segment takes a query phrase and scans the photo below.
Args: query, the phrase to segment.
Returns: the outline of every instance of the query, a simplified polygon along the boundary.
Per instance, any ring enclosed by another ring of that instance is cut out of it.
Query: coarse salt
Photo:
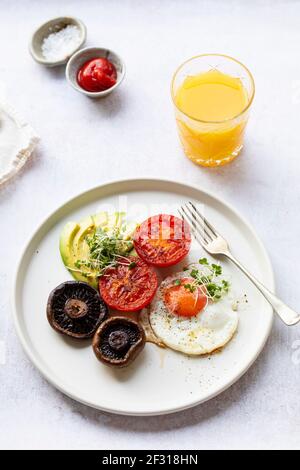
[[[70,55],[79,45],[81,41],[81,33],[78,27],[74,25],[68,25],[59,31],[51,34],[44,39],[41,47],[43,56],[47,61],[55,62],[56,61],[62,60]]]

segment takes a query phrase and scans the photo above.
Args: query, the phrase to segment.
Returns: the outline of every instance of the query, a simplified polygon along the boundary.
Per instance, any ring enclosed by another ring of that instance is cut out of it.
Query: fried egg
[[[230,341],[238,327],[238,314],[233,308],[233,299],[232,295],[228,294],[217,302],[213,302],[207,299],[203,300],[203,291],[200,290],[197,295],[191,294],[194,298],[193,304],[188,292],[181,292],[180,284],[184,284],[188,276],[187,271],[182,271],[166,278],[161,284],[151,304],[149,311],[149,318],[150,324],[154,333],[160,341],[170,348],[179,351],[188,355],[201,355],[210,353],[224,346]],[[194,312],[190,311],[194,308],[198,309]],[[187,312],[189,316],[184,316]]]

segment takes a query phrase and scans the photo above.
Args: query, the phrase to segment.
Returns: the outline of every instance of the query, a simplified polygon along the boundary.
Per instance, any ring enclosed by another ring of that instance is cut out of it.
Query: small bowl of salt
[[[37,62],[46,66],[52,67],[65,64],[72,55],[82,47],[86,39],[86,28],[82,21],[72,17],[59,17],[49,21],[40,26],[33,34],[29,45],[29,49],[32,56]]]

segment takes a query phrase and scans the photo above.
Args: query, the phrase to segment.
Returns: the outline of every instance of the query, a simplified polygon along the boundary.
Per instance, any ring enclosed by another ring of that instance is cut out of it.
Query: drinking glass
[[[197,164],[204,166],[213,167],[223,165],[232,161],[239,153],[243,146],[244,134],[255,92],[254,80],[249,70],[240,62],[228,56],[220,54],[204,54],[191,58],[178,67],[172,79],[171,90],[179,136],[185,153],[187,157]],[[195,76],[214,70],[218,71],[231,77],[240,79],[246,94],[246,103],[244,108],[237,115],[221,121],[204,121],[188,115],[182,108],[181,110],[176,102],[176,95],[179,88],[183,83],[187,77]]]

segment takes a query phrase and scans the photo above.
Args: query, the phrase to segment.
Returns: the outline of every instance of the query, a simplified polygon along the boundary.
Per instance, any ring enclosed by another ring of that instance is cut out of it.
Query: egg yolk
[[[170,312],[179,316],[190,317],[197,315],[202,310],[206,307],[208,299],[203,286],[196,286],[193,284],[194,280],[190,278],[182,278],[184,279],[177,280],[171,285],[164,290],[164,302],[169,311]]]

